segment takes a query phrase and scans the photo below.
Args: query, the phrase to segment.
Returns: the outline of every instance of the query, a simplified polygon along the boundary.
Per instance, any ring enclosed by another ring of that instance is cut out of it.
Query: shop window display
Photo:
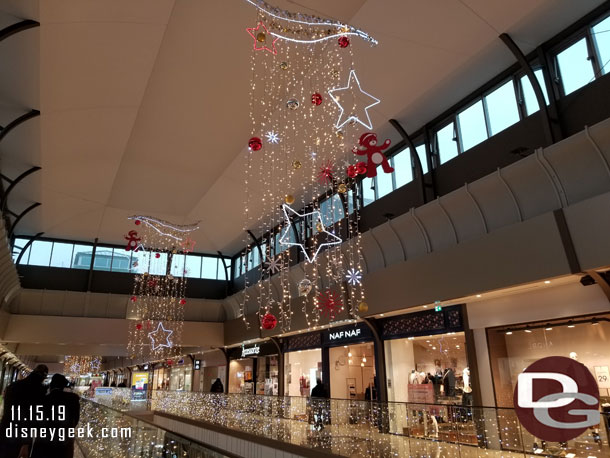
[[[385,342],[386,366],[388,381],[388,400],[400,402],[442,404],[472,405],[471,375],[466,356],[464,332],[453,332],[447,334],[431,336],[410,337],[402,339],[394,339]]]
[[[170,378],[170,390],[175,391],[191,391],[192,385],[192,365],[185,366],[175,367],[171,369]]]
[[[257,376],[256,387],[256,395],[278,395],[278,381],[279,373],[278,358],[275,354],[271,356],[265,356],[256,358],[257,365],[256,378]]]
[[[243,358],[236,360],[231,360],[229,367],[229,384],[228,393],[254,394],[253,373],[253,368],[254,360],[251,358]]]
[[[154,369],[153,378],[153,390],[169,390],[170,384],[170,368],[163,368]]]
[[[329,348],[330,374],[330,398],[360,400],[376,400],[375,377],[375,368],[374,347],[372,343],[362,343]]]
[[[286,353],[284,357],[285,361],[285,392],[287,396],[294,396],[309,397],[312,390],[316,383],[316,379],[322,379],[322,353],[321,349],[314,349]]]

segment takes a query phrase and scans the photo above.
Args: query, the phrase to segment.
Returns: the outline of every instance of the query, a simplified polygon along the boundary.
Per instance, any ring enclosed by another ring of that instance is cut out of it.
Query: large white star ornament
[[[269,143],[277,144],[279,141],[279,135],[273,131],[270,131],[265,134],[265,135]]]
[[[362,276],[359,270],[353,269],[354,268],[347,270],[347,273],[346,278],[349,284],[356,285],[361,283],[361,280]]]
[[[270,274],[274,274],[280,271],[281,270],[281,266],[279,262],[276,258],[270,258],[272,259],[268,259],[265,263],[267,270]]]
[[[288,246],[299,246],[305,257],[309,263],[313,263],[321,249],[325,246],[332,246],[342,243],[342,239],[330,232],[326,230],[320,212],[316,210],[308,213],[300,214],[284,203],[282,207],[284,213],[286,225],[284,230],[279,240],[279,243]],[[304,244],[290,241],[290,233],[293,223],[290,217],[290,213],[304,219],[311,215],[317,221],[311,224],[317,228],[319,233],[323,233],[327,235],[327,242],[323,242],[318,244],[315,252],[310,256]]]
[[[338,129],[350,121],[356,121],[370,130],[372,129],[372,124],[369,116],[368,109],[380,103],[380,100],[361,89],[359,81],[354,70],[350,70],[347,86],[331,89],[328,92],[332,100],[336,103],[340,110],[340,114],[335,126]],[[351,93],[353,96],[353,102],[351,107],[344,106],[339,102],[342,97],[348,98]],[[358,107],[356,101],[357,98],[366,100],[367,105]]]
[[[155,351],[163,347],[169,348],[173,346],[173,344],[170,340],[171,335],[174,334],[172,330],[165,329],[162,323],[160,321],[156,330],[149,333],[148,332],[148,336],[151,340],[152,351]]]

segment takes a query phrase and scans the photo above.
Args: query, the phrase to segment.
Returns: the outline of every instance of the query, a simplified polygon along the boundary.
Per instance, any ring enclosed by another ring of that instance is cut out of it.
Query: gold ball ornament
[[[338,79],[340,75],[340,74],[339,70],[335,68],[331,70],[331,77]]]
[[[336,131],[336,137],[340,139],[341,141],[344,137],[344,134],[342,130],[340,130]]]
[[[288,194],[288,195],[285,196],[285,200],[286,204],[291,205],[294,203],[295,199],[293,195]]]
[[[344,183],[340,183],[342,184],[339,184],[337,189],[339,193],[341,193],[343,194],[347,192],[347,187]]]
[[[265,42],[266,40],[266,34],[263,32],[259,32],[256,37],[257,41],[260,42]]]
[[[280,69],[283,70],[287,70],[289,68],[289,64],[287,62],[283,61],[279,64]]]
[[[368,310],[368,305],[366,302],[362,302],[358,305],[358,309],[360,313],[366,313]]]
[[[323,225],[319,222],[316,224],[316,228],[318,232],[322,232],[324,229]]]
[[[302,167],[302,163],[298,160],[294,160],[292,164],[294,169],[300,169]]]

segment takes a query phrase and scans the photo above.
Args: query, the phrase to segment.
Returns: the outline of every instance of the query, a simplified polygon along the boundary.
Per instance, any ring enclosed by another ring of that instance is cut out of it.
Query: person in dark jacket
[[[329,396],[326,388],[319,377],[316,381],[316,385],[311,392],[311,400],[310,400],[312,412],[314,419],[314,427],[320,432],[324,427],[325,420],[328,416],[328,412],[329,408],[327,400]]]
[[[17,381],[7,387],[4,397],[4,409],[2,418],[0,422],[0,458],[16,458],[20,456],[28,456],[32,442],[32,438],[17,438],[12,434],[7,434],[7,429],[21,428],[25,427],[35,428],[39,425],[36,419],[28,419],[31,407],[33,412],[37,412],[37,407],[42,408],[46,388],[43,383],[48,373],[48,366],[39,364],[26,378]],[[21,412],[21,418],[17,417],[17,412]]]
[[[211,387],[210,392],[215,393],[224,393],[224,388],[220,378],[217,378],[213,383]]]
[[[49,437],[37,439],[34,442],[31,458],[73,458],[74,452],[75,439],[67,437],[67,432],[70,428],[75,428],[79,422],[80,414],[80,403],[79,396],[68,389],[69,383],[67,379],[61,374],[54,374],[50,384],[50,392],[46,395],[44,403],[45,421],[44,425],[49,430],[54,427],[56,432],[62,429],[66,434],[61,441],[57,435],[52,439]]]

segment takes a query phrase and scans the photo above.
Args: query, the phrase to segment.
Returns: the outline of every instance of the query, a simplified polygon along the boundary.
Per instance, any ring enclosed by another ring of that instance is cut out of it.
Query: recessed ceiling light
[[[574,328],[575,326],[573,322],[571,321],[570,320],[567,327],[570,328]]]
[[[429,306],[425,305],[424,304],[423,308],[427,308]]]
[[[549,284],[552,282],[549,280],[544,281],[545,284]]]
[[[477,294],[476,297],[479,298],[481,297],[481,294]]]
[[[385,315],[383,313],[379,315],[382,317]]]
[[[546,325],[548,326],[544,329],[547,331],[551,331],[553,329],[551,325],[549,324]]]
[[[434,346],[431,348],[434,350],[436,350],[436,347]]]
[[[531,333],[533,331],[529,329],[525,329],[526,334],[527,333]]]
[[[512,335],[514,333],[512,331],[508,331],[504,334],[508,335]]]

